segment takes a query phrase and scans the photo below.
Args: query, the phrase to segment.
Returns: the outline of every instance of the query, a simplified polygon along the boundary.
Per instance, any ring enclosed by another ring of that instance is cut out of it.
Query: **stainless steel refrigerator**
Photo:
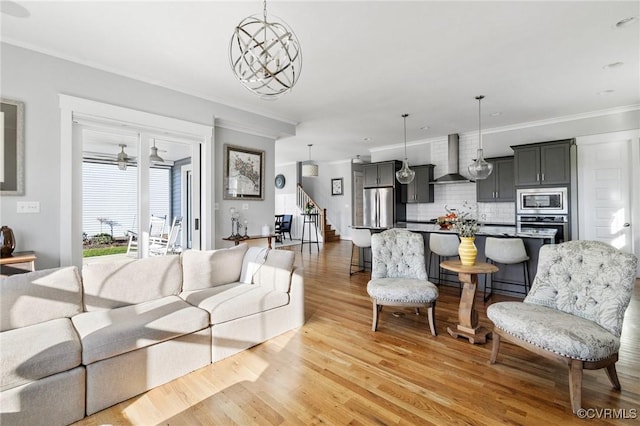
[[[394,188],[390,187],[382,188],[368,188],[364,189],[363,211],[364,219],[364,226],[372,228],[392,228],[396,219],[394,210],[396,201],[394,194]]]

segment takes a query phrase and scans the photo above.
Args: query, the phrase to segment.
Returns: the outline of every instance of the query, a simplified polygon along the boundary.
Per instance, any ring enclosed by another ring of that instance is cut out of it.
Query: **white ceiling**
[[[309,142],[314,144],[312,155],[315,160],[328,161],[369,154],[369,148],[402,143],[402,113],[407,113],[408,142],[475,130],[478,124],[476,95],[483,94],[483,128],[491,128],[640,104],[640,27],[638,21],[617,29],[616,22],[640,14],[640,1],[497,2],[357,1],[269,1],[267,10],[287,22],[298,36],[302,47],[303,65],[300,79],[292,92],[275,101],[264,101],[243,88],[234,78],[228,61],[228,45],[235,25],[245,17],[262,11],[261,1],[237,1],[43,2],[21,1],[3,3],[1,40],[297,124],[297,136],[281,139],[276,144],[278,163],[307,159]],[[602,66],[621,61],[623,65],[606,70]],[[606,90],[615,90],[607,95],[597,94]]]

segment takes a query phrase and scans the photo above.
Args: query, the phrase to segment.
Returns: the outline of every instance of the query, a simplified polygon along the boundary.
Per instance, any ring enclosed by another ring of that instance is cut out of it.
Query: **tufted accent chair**
[[[602,242],[577,240],[555,245],[545,245],[540,249],[538,268],[531,290],[523,302],[502,302],[493,304],[487,308],[487,315],[495,325],[493,333],[493,347],[490,362],[495,363],[502,338],[543,356],[562,362],[568,366],[571,404],[574,413],[581,409],[581,393],[583,369],[606,369],[609,378],[615,388],[621,389],[614,364],[617,360],[624,313],[630,301],[635,281],[637,259],[634,255],[622,252]]]
[[[373,319],[372,330],[376,332],[379,314],[385,305],[396,306],[415,307],[418,315],[420,306],[428,309],[427,315],[432,335],[437,336],[434,316],[435,302],[438,296],[438,291],[436,286],[427,280],[424,251],[424,241],[421,234],[401,229],[391,229],[371,236],[372,261],[372,278],[366,287],[373,304]]]

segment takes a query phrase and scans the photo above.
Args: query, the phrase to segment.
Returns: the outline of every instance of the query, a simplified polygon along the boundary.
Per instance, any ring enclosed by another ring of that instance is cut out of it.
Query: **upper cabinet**
[[[565,185],[570,183],[571,175],[570,149],[572,140],[559,141],[536,144],[516,146],[511,147],[514,151],[514,173],[516,186],[555,185]]]
[[[372,163],[363,166],[364,176],[364,188],[374,187],[395,186],[395,171],[401,168],[399,161],[388,161],[386,162]]]
[[[434,177],[434,165],[428,164],[430,165],[415,166],[410,168],[415,172],[414,180],[408,184],[402,186],[402,203],[430,203],[434,202],[434,187],[433,183]]]
[[[515,201],[514,166],[514,157],[510,156],[508,157],[487,158],[486,161],[492,163],[494,167],[492,172],[487,179],[480,180],[476,180],[477,202],[511,202]]]

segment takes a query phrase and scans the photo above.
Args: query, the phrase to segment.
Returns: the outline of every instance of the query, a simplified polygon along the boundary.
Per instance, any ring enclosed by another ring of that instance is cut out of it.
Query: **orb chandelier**
[[[230,43],[229,53],[230,63],[234,74],[247,89],[265,99],[274,99],[291,90],[298,80],[302,65],[302,57],[300,45],[295,34],[285,22],[276,18],[269,22],[267,18],[266,0],[263,2],[263,15],[251,15],[240,22],[236,27]]]
[[[493,168],[493,164],[489,163],[484,160],[483,154],[482,143],[481,120],[481,101],[484,97],[483,94],[475,97],[476,100],[478,100],[479,116],[478,146],[477,153],[477,158],[468,168],[469,172],[473,179],[480,180],[487,179],[492,172]]]
[[[406,148],[406,119],[410,114],[403,114],[402,116],[404,120],[404,145],[405,157],[403,161],[402,168],[396,172],[396,178],[400,184],[407,184],[413,181],[415,175],[415,171],[411,170],[409,166]]]
[[[317,177],[319,174],[319,166],[311,161],[311,148],[314,144],[308,144],[309,150],[309,161],[302,165],[302,176],[305,177]]]

